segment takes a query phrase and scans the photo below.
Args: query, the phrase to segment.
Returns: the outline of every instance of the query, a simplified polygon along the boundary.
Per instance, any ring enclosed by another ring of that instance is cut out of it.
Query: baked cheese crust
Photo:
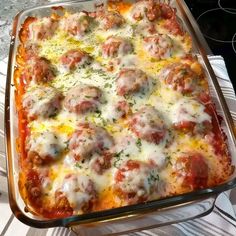
[[[30,17],[25,20],[20,33],[21,44],[18,49],[17,61],[18,66],[15,72],[16,99],[19,121],[19,136],[17,140],[20,166],[19,189],[28,209],[35,214],[48,218],[57,218],[144,202],[215,186],[227,180],[232,173],[233,169],[224,134],[221,130],[219,120],[209,93],[208,83],[202,66],[192,51],[191,38],[181,25],[174,8],[164,3],[143,0],[133,4],[122,2],[110,2],[107,8],[98,7],[95,12],[68,12],[62,9],[64,15],[53,13],[50,17],[36,18]]]

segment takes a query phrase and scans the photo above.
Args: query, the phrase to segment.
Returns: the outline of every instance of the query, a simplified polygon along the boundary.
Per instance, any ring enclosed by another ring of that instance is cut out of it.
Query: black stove
[[[222,55],[225,60],[227,69],[230,77],[235,89],[236,89],[236,0],[185,0],[185,1],[197,22],[210,48],[215,55]]]

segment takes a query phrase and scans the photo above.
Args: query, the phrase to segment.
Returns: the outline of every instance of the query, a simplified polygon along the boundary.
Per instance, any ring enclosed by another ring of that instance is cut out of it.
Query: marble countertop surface
[[[55,0],[50,0],[52,1],[44,0],[1,0],[0,7],[0,61],[7,57],[8,55],[10,36],[12,27],[12,23],[14,18],[17,13],[26,8],[34,6],[39,5],[45,4],[51,2],[58,2]]]

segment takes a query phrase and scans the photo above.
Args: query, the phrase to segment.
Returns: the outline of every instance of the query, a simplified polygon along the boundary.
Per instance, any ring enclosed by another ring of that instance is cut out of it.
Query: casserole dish
[[[144,204],[139,204],[101,211],[88,213],[82,215],[50,220],[40,217],[36,217],[29,212],[23,214],[23,210],[24,204],[19,195],[19,191],[17,183],[18,175],[18,167],[17,154],[13,144],[17,136],[17,118],[14,113],[15,109],[14,99],[9,99],[9,96],[14,96],[13,91],[15,90],[10,85],[13,80],[13,69],[16,64],[15,59],[17,52],[17,48],[19,44],[19,38],[18,33],[21,26],[26,17],[35,13],[41,16],[45,16],[50,15],[51,7],[56,6],[53,4],[25,11],[16,17],[17,21],[15,22],[14,27],[12,44],[9,61],[9,66],[6,97],[6,123],[8,162],[9,186],[10,201],[13,212],[24,222],[39,227],[60,226],[58,225],[69,226],[75,224],[83,225],[82,227],[89,229],[93,224],[87,225],[92,222],[107,221],[114,223],[119,228],[113,227],[104,227],[104,223],[100,223],[103,234],[107,234],[123,232],[137,230],[136,226],[134,226],[133,219],[138,220],[138,225],[142,227],[146,228],[192,218],[207,213],[212,209],[214,201],[214,195],[222,191],[233,187],[235,183],[233,174],[231,180],[221,185],[214,187],[172,197],[164,198],[160,200],[151,201]],[[195,53],[199,53],[199,59],[206,70],[206,74],[212,94],[211,95],[218,111],[223,117],[224,122],[222,124],[227,137],[228,144],[232,158],[235,156],[235,138],[233,130],[233,124],[226,105],[221,93],[218,85],[208,61],[200,44],[199,39],[193,29],[184,11],[183,4],[178,1],[177,4],[178,13],[184,21],[184,26],[191,34],[194,45],[194,49]],[[77,8],[80,10],[92,10],[95,2],[89,1],[85,4],[82,2],[69,2],[61,3],[63,7],[69,10]],[[176,214],[181,206],[182,212],[180,215]],[[194,211],[188,211],[192,208],[194,202],[195,204]],[[99,225],[96,224],[96,230],[98,230]],[[121,219],[125,217],[125,223]],[[133,218],[129,222],[127,218]],[[195,206],[199,204],[200,208]],[[7,108],[9,103],[10,109]],[[158,211],[158,216],[155,215]],[[141,226],[141,221],[144,224]],[[121,230],[120,226],[124,227]]]

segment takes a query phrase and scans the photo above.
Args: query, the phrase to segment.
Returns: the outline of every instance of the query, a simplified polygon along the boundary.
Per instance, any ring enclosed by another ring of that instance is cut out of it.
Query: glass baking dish
[[[61,6],[70,12],[85,10],[92,11],[98,2],[93,0],[86,1],[69,1],[40,6],[24,10],[17,15],[14,20],[11,40],[6,88],[5,107],[5,120],[6,142],[9,196],[9,200],[12,211],[19,220],[28,225],[41,228],[61,226],[69,227],[73,227],[74,231],[78,232],[82,235],[92,235],[96,230],[96,235],[107,235],[125,233],[165,225],[191,219],[205,215],[212,211],[217,194],[236,186],[236,171],[228,181],[218,186],[193,192],[139,204],[112,209],[64,218],[49,220],[36,216],[24,210],[25,206],[23,201],[20,196],[18,186],[18,158],[15,143],[18,136],[17,119],[17,114],[15,105],[13,79],[14,70],[16,67],[16,60],[17,50],[19,43],[19,31],[25,19],[30,16],[48,16],[56,9],[61,9],[56,7]],[[232,158],[232,164],[236,166],[236,136],[233,121],[223,96],[216,78],[206,55],[210,51],[206,43],[183,0],[177,0],[171,3],[177,10],[177,14],[181,20],[184,27],[189,33],[192,38],[193,44],[193,52],[198,55],[199,60],[202,64],[208,81],[212,98],[216,106],[217,112],[223,117],[222,127],[226,135],[229,148]]]

